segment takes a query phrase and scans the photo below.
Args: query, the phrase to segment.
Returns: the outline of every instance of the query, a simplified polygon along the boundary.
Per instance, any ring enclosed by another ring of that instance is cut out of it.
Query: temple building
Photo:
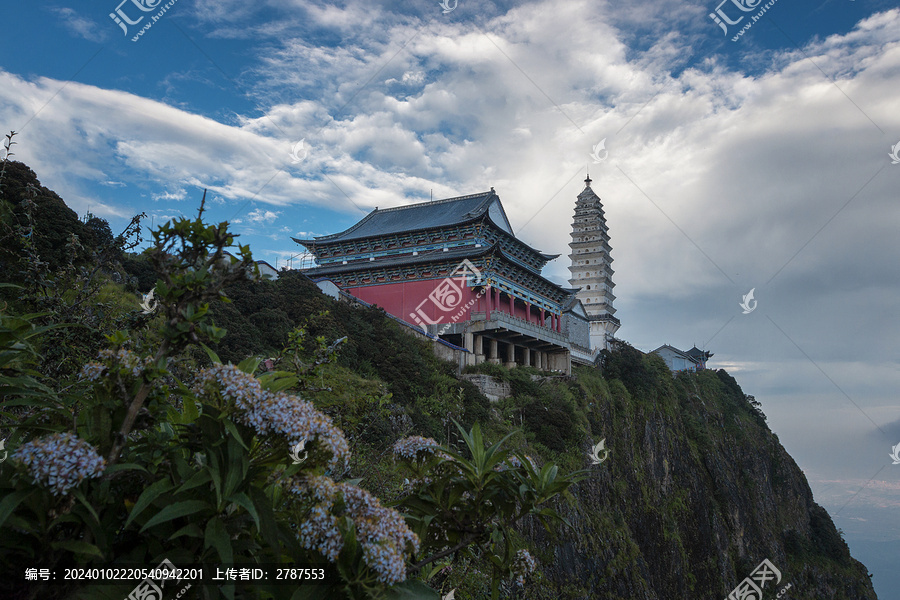
[[[494,188],[488,192],[374,211],[345,231],[312,239],[293,239],[315,256],[316,266],[302,271],[313,280],[324,281],[357,299],[381,307],[392,316],[466,350],[466,365],[488,361],[509,366],[524,365],[570,373],[572,361],[590,363],[605,345],[605,334],[618,328],[618,320],[613,317],[608,236],[600,202],[590,189],[588,178],[586,190],[579,195],[575,226],[579,237],[597,237],[597,241],[584,245],[573,236],[573,255],[580,260],[604,260],[588,272],[579,267],[572,281],[589,282],[590,290],[562,287],[540,274],[545,264],[559,256],[546,254],[517,239]],[[592,301],[584,307],[582,298]],[[595,337],[602,345],[594,346]]]
[[[588,176],[585,181],[585,188],[577,198],[571,236],[573,241],[569,244],[572,252],[569,256],[571,261],[569,285],[580,290],[576,295],[584,306],[590,326],[590,348],[595,351],[606,348],[621,324],[615,315],[612,274],[613,275],[610,240],[602,204],[600,199],[590,186],[592,180]]]
[[[662,357],[668,367],[672,372],[689,371],[699,371],[707,368],[707,362],[714,354],[708,351],[701,350],[695,346],[687,351],[682,351],[665,343],[664,345],[652,351]]]

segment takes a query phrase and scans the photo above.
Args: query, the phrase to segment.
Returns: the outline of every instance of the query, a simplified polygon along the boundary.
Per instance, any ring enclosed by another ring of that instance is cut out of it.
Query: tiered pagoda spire
[[[573,241],[569,244],[572,251],[569,255],[571,261],[569,282],[572,288],[581,288],[576,297],[582,302],[591,323],[591,349],[597,351],[606,348],[610,338],[614,335],[620,326],[620,322],[615,316],[613,275],[610,239],[603,208],[601,200],[591,188],[591,180],[589,176],[585,180],[585,188],[577,197],[571,236]]]

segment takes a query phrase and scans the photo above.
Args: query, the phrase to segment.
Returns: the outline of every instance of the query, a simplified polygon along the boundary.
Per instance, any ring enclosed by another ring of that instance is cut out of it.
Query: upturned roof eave
[[[558,258],[561,254],[550,255],[540,251],[519,239],[514,235],[506,231],[492,220],[485,210],[469,219],[451,224],[428,226],[383,235],[412,234],[433,229],[441,229],[453,226],[463,226],[486,220],[490,222],[497,232],[525,248],[544,261],[542,267],[551,260]],[[310,240],[291,238],[294,242],[309,248],[344,242],[368,240],[377,238],[382,236],[373,235],[345,240],[336,238],[328,239],[332,236],[320,237]],[[362,221],[356,225],[361,225]],[[332,234],[336,236],[341,234]]]
[[[491,244],[475,252],[471,252],[472,247],[465,247],[444,252],[434,252],[413,257],[405,254],[403,263],[412,264],[419,264],[441,259],[463,257],[480,258],[489,254],[493,254],[518,267],[545,283],[558,289],[566,296],[572,299],[581,288],[566,288],[544,277],[541,273],[532,271],[524,267],[507,254],[496,244]],[[336,265],[332,267],[318,267],[302,271],[312,277],[327,277],[327,273],[342,273],[355,270],[368,271],[388,265],[392,266],[400,261],[393,259],[389,261],[367,261]]]

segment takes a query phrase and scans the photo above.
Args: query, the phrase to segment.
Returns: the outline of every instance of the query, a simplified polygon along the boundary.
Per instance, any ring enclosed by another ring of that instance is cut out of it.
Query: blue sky
[[[210,218],[231,221],[258,258],[282,265],[301,250],[289,239],[343,231],[371,209],[496,189],[519,236],[542,251],[562,254],[544,273],[565,284],[571,217],[587,166],[604,202],[612,239],[620,336],[647,352],[666,342],[685,349],[696,343],[714,352],[712,366],[725,367],[764,405],[770,425],[807,475],[818,502],[828,508],[856,554],[871,567],[880,598],[898,598],[896,574],[867,556],[878,541],[900,554],[900,469],[887,456],[900,439],[898,243],[900,168],[888,155],[900,139],[900,8],[885,0],[777,1],[735,41],[730,40],[767,2],[730,0],[720,7],[730,20],[744,19],[725,34],[709,17],[720,2],[605,1],[459,2],[446,15],[437,3],[178,0],[134,43],[131,38],[165,2],[128,0],[120,9],[133,20],[146,15],[126,36],[110,17],[118,1],[50,2],[5,4],[2,9],[5,49],[0,61],[0,130],[18,130],[16,154],[81,215],[90,210],[121,230],[133,213],[146,211],[154,224],[196,210],[204,186],[210,190]],[[745,316],[737,304],[752,287],[759,307]],[[589,154],[601,140],[610,154],[596,163]],[[290,152],[301,139],[304,143],[295,163]]]

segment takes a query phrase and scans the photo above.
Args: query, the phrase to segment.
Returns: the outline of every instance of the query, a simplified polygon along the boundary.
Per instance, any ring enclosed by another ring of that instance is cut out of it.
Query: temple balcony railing
[[[502,312],[495,310],[490,312],[490,320],[486,319],[486,315],[483,311],[470,313],[470,321],[482,321],[488,329],[499,326],[503,326],[512,331],[555,343],[568,348],[569,342],[566,333],[558,332],[545,325],[545,326]]]
[[[573,360],[587,364],[593,364],[597,354],[589,348],[570,342],[569,344],[572,361]]]

